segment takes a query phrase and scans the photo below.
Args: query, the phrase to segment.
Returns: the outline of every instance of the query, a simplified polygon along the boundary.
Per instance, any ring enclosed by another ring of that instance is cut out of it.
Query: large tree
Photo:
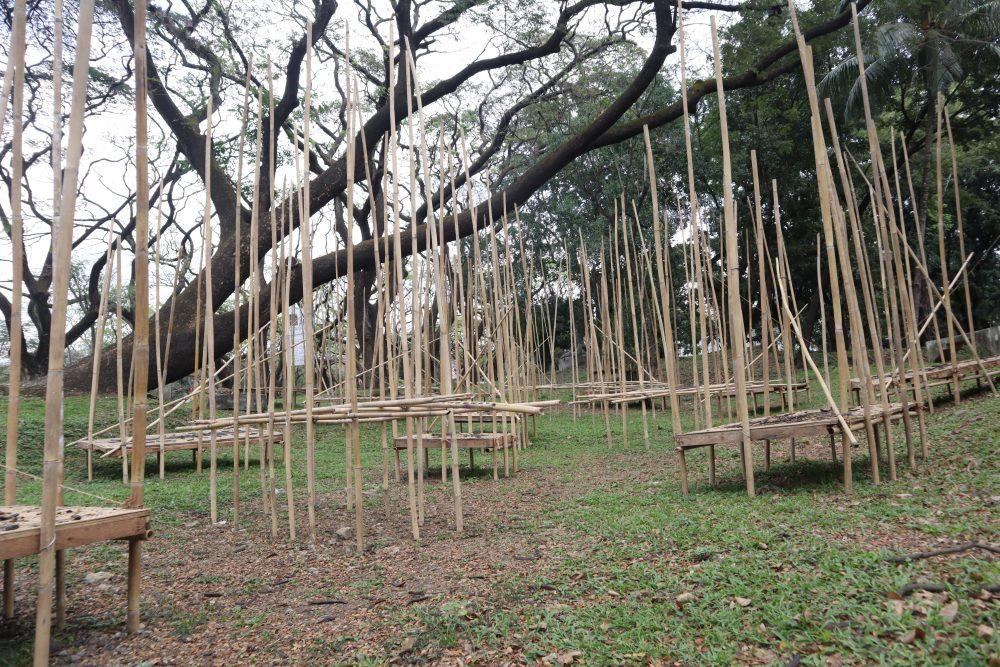
[[[676,7],[666,0],[579,0],[551,6],[514,0],[396,1],[379,13],[372,3],[359,1],[340,10],[334,0],[294,3],[271,11],[254,6],[227,9],[210,0],[199,6],[189,3],[150,6],[149,95],[161,130],[162,184],[155,188],[152,205],[163,203],[165,227],[176,227],[180,236],[176,270],[183,271],[177,289],[161,307],[163,319],[173,307],[177,324],[166,364],[168,382],[189,374],[194,364],[197,282],[188,270],[198,220],[183,203],[210,172],[217,238],[211,259],[213,303],[224,304],[237,287],[232,261],[239,254],[245,282],[252,262],[260,262],[271,249],[270,211],[278,229],[290,234],[302,222],[293,214],[287,221],[285,201],[299,191],[272,197],[270,155],[281,156],[299,146],[306,25],[311,25],[318,63],[313,142],[308,206],[314,217],[327,216],[340,235],[341,248],[315,258],[315,284],[330,282],[346,271],[345,243],[353,243],[359,290],[370,289],[375,261],[374,242],[390,224],[380,216],[381,180],[388,167],[383,137],[390,130],[390,96],[401,127],[408,109],[404,58],[388,59],[388,22],[393,23],[397,54],[408,45],[419,68],[453,43],[462,44],[471,30],[486,46],[443,78],[423,82],[421,103],[454,144],[460,128],[470,134],[472,175],[490,174],[488,191],[472,209],[458,213],[457,235],[465,237],[489,218],[500,219],[504,206],[521,205],[575,159],[598,148],[614,145],[680,118],[682,105],[676,99],[648,109],[644,104],[675,47]],[[237,183],[235,159],[239,123],[218,124],[211,157],[203,150],[207,99],[233,117],[238,116],[244,76],[252,62],[251,100],[274,84],[273,115],[262,121],[262,149],[243,166],[244,182]],[[129,95],[130,66],[117,44],[132,37],[133,11],[128,0],[107,0],[101,22],[107,41],[92,72],[94,106],[114,95]],[[366,30],[367,46],[351,50],[351,65],[362,81],[362,106],[367,116],[354,137],[347,137],[341,76],[345,23],[334,18],[345,13]],[[726,77],[727,90],[760,86],[798,68],[795,44],[778,25],[785,39]],[[28,270],[25,281],[38,333],[34,350],[25,349],[31,374],[44,371],[47,286]],[[584,73],[627,53],[632,60],[625,73],[604,89],[597,105],[576,87]],[[104,254],[88,267],[88,287],[67,340],[76,341],[95,323]],[[132,193],[125,193],[110,210],[104,201],[92,206],[106,210],[78,234],[97,235],[111,225],[130,243]],[[278,25],[299,27],[290,44],[279,38],[283,53],[279,77],[269,80],[261,64],[276,45],[254,40],[254,33]],[[726,11],[753,22],[782,11],[780,6],[693,1],[684,3],[684,12]],[[533,133],[527,118],[533,105],[558,98],[566,120],[555,132]],[[436,206],[409,192],[399,224],[418,225],[416,249],[404,233],[403,256],[419,250],[428,209]],[[231,350],[234,315],[246,335],[248,308],[220,311],[215,314],[215,349],[220,356]],[[849,25],[849,11],[816,20],[805,34],[810,41]],[[346,141],[354,141],[357,160],[353,170],[366,196],[347,197]],[[84,391],[90,384],[89,358],[67,368],[66,388]],[[36,3],[32,10],[38,41],[44,44],[48,3]],[[114,387],[115,357],[107,353],[99,370],[102,389]],[[259,208],[262,225],[258,247],[249,246],[249,224],[254,204]],[[713,80],[690,85],[691,108],[715,89]],[[252,203],[246,177],[258,169],[263,178],[258,201]],[[353,215],[362,239],[348,239],[341,215]],[[298,266],[293,267],[291,300],[302,297]],[[44,138],[45,117],[40,111],[30,120]],[[261,313],[267,318],[269,286],[260,290]],[[44,89],[44,58],[32,77]],[[0,292],[0,307],[9,323],[9,300]],[[389,68],[394,69],[396,88],[389,90]],[[453,240],[456,228],[446,227],[445,240]],[[362,162],[366,147],[370,152],[369,165]],[[132,347],[126,339],[126,365]],[[455,181],[465,185],[460,168]]]

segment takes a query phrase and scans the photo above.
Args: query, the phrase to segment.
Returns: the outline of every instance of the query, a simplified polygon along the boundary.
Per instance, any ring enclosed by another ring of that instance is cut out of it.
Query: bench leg
[[[395,482],[398,484],[401,480],[400,455],[400,450],[394,447],[394,464]]]
[[[63,628],[65,620],[65,550],[56,550],[55,572],[56,593],[55,606],[55,629],[60,630]]]
[[[138,632],[140,624],[139,606],[141,583],[141,551],[142,539],[133,536],[128,543],[128,565],[127,588],[127,630],[130,635]]]
[[[474,450],[470,448],[469,452],[470,466],[470,470],[475,470],[474,451]]]
[[[441,477],[442,483],[447,483],[447,450],[445,444],[447,442],[446,438],[446,434],[442,431],[441,460]]]
[[[716,454],[714,445],[709,447],[710,465],[710,483],[713,488],[717,487],[716,486]]]
[[[14,559],[5,559],[4,564],[3,614],[5,619],[13,618],[14,610]]]
[[[770,440],[764,440],[765,456],[765,470],[769,470],[771,463],[771,455]]]
[[[874,440],[876,459],[872,464],[873,466],[877,466],[881,460],[882,456],[881,438],[879,434],[879,423],[873,421],[873,427],[872,431],[874,436]]]
[[[829,439],[830,451],[831,455],[831,459],[833,463],[837,463],[837,459],[835,438],[834,434],[830,434]]]
[[[509,462],[509,449],[504,442],[503,449],[504,473],[504,477],[509,477],[510,469]]]
[[[491,450],[492,458],[493,480],[498,482],[498,465],[497,448],[494,446]]]
[[[679,456],[681,483],[681,493],[686,496],[689,492],[688,485],[688,479],[686,462],[684,449],[680,448],[677,449]]]

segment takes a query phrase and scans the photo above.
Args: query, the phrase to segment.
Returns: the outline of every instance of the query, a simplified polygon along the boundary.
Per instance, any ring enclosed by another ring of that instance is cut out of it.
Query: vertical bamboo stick
[[[358,405],[357,390],[356,342],[355,329],[356,322],[354,260],[354,222],[353,199],[355,160],[355,103],[351,95],[356,95],[353,78],[348,62],[347,136],[350,138],[347,144],[346,155],[347,175],[346,198],[347,240],[346,238],[347,262],[346,274],[347,284],[346,299],[347,307],[346,348],[346,363],[345,387],[347,394],[347,401],[352,413],[356,414]],[[355,417],[346,428],[347,446],[351,453],[355,518],[355,530],[358,552],[363,553],[365,546],[365,529],[363,517],[363,503],[358,425],[358,421]]]
[[[116,247],[116,352],[117,405],[119,420],[119,434],[121,446],[123,483],[127,483],[128,479],[127,449],[128,427],[125,415],[125,411],[123,355],[123,330],[122,299],[123,294],[122,283],[122,245],[123,239],[119,237]]]
[[[238,206],[233,223],[235,251],[234,256],[234,280],[233,333],[232,358],[233,362],[232,401],[233,432],[232,439],[233,465],[233,530],[239,529],[240,496],[239,457],[240,437],[239,419],[240,409],[241,354],[240,319],[242,276],[241,260],[243,249],[242,226],[242,206]],[[247,67],[243,96],[241,128],[237,156],[237,174],[236,178],[237,192],[242,186],[246,131],[249,115],[249,90],[252,64]],[[249,376],[249,366],[247,372]]]
[[[277,354],[278,298],[281,281],[279,276],[277,207],[275,196],[276,140],[274,120],[274,107],[273,78],[270,60],[268,59],[266,68],[268,84],[268,173],[267,178],[269,193],[270,209],[269,222],[271,238],[271,277],[269,295],[269,329],[267,346],[268,374],[268,388],[267,411],[269,415],[265,456],[267,468],[267,503],[270,513],[271,538],[276,538],[278,529],[277,504],[274,462],[274,436],[276,424],[275,418]]]
[[[157,208],[157,220],[154,250],[154,303],[153,307],[154,319],[154,334],[156,361],[155,370],[157,381],[157,404],[158,461],[159,475],[162,480],[165,476],[165,448],[164,397],[164,374],[161,335],[160,308],[161,254],[163,186],[161,182],[161,195]]]
[[[955,214],[960,256],[966,257],[962,207],[960,195],[960,187],[957,158],[947,105],[943,105],[943,113],[947,134],[951,161],[952,181],[955,203]],[[973,349],[976,349],[975,326],[973,316],[973,310],[968,277],[968,272],[962,275],[964,300],[966,306],[967,328]]]
[[[312,239],[310,201],[310,142],[312,91],[313,24],[310,20],[306,33],[306,78],[303,109],[302,206],[300,222],[300,230],[302,249],[302,275],[304,351],[304,372],[307,492],[307,520],[311,542],[315,542],[317,532],[315,507],[316,501],[315,476],[315,425],[314,418],[315,368],[314,364],[315,350]],[[349,220],[353,221],[353,216],[349,215]],[[363,538],[359,537],[359,545]]]
[[[727,279],[729,292],[730,332],[734,357],[734,374],[738,416],[741,424],[742,447],[747,491],[750,496],[755,496],[755,488],[746,389],[742,308],[739,302],[739,281],[737,261],[737,233],[732,191],[732,182],[727,120],[722,75],[722,66],[714,14],[711,21],[713,52],[722,139],[724,214],[726,225],[726,245]]]
[[[401,221],[399,205],[399,177],[397,152],[395,100],[396,94],[393,24],[391,22],[388,42],[389,100],[390,119],[389,130],[389,144],[391,169],[393,176],[392,200],[393,228],[393,263],[397,293],[396,298],[400,345],[400,362],[403,368],[404,384],[404,398],[414,398],[413,368],[411,363],[410,348],[404,300],[403,259],[401,240]],[[420,540],[420,529],[414,475],[414,422],[412,417],[406,417],[405,426],[407,454],[408,495],[410,508],[411,532],[414,540]]]
[[[789,0],[788,5],[805,76],[810,110],[812,137],[817,176],[831,293],[831,302],[834,319],[835,341],[837,349],[840,409],[846,409],[849,401],[850,366],[847,355],[841,308],[840,284],[834,247],[835,239],[827,179],[829,171],[827,165],[827,150],[823,136],[818,100],[812,69],[811,53],[800,31],[793,3]],[[853,488],[851,453],[848,443],[844,441],[844,478],[845,492],[851,493]]]
[[[294,337],[290,299],[291,279],[293,265],[294,249],[292,245],[291,230],[293,223],[293,200],[286,182],[283,186],[283,197],[285,201],[282,235],[283,240],[281,260],[282,274],[281,286],[282,340],[281,344],[284,394],[282,402],[283,414],[283,461],[285,484],[286,510],[290,541],[295,541],[297,537],[297,525],[295,513],[293,481],[293,461],[291,445],[292,435],[291,413],[294,408],[295,365],[294,360]]]
[[[147,112],[146,35],[146,6],[139,2],[134,15],[135,95],[136,109],[136,167],[135,286],[132,363],[134,378],[132,468],[130,477],[131,491],[127,506],[140,508],[144,502],[144,483],[147,419],[147,396],[149,372],[149,272],[148,268],[149,226],[149,204]],[[140,629],[139,601],[141,578],[141,539],[131,538],[129,542],[127,606],[127,630],[129,634],[136,634]]]
[[[672,285],[669,281],[667,268],[669,257],[664,258],[664,243],[669,249],[669,239],[661,240],[659,213],[659,204],[655,169],[648,127],[644,125],[643,132],[647,172],[651,194],[653,238],[659,287],[659,295],[663,317],[664,328],[663,351],[665,359],[671,415],[671,424],[674,438],[682,433],[679,400],[677,393],[678,383],[677,363],[671,313],[673,308],[671,295]]]
[[[206,358],[206,377],[208,385],[209,419],[214,422],[216,418],[215,365],[214,338],[214,288],[212,276],[212,249],[213,245],[211,223],[212,212],[211,191],[212,131],[213,103],[210,93],[207,102],[206,125],[204,148],[206,169],[205,174],[205,195],[203,215],[203,231],[204,281],[205,288],[204,299],[204,343]],[[217,431],[213,428],[210,432],[210,480],[209,485],[210,519],[213,524],[218,523],[217,492]]]
[[[911,208],[914,220],[915,234],[917,238],[920,259],[924,266],[928,265],[926,246],[925,242],[926,232],[926,211],[923,219],[921,219],[916,209],[916,195],[914,191],[907,146],[904,135],[900,132],[902,154],[908,188],[909,197],[912,204]],[[938,362],[942,362],[944,351],[938,322],[935,317],[932,321],[937,346],[936,355]],[[929,278],[925,278],[924,292],[929,302],[932,297],[930,297],[932,282]],[[932,413],[933,411],[933,401],[929,399]]]
[[[766,254],[764,248],[764,231],[762,213],[762,206],[759,183],[757,157],[756,151],[751,149],[751,168],[753,180],[754,202],[754,208],[753,221],[756,239],[756,249],[758,260],[758,272],[759,294],[761,313],[761,330],[762,372],[764,416],[770,416],[770,369],[769,365],[770,357],[768,353],[772,332],[772,325],[770,309],[770,301],[766,284]]]
[[[939,92],[936,104],[935,163],[938,249],[944,307],[946,315],[946,327],[948,340],[949,360],[952,370],[952,386],[953,396],[956,403],[961,402],[961,394],[957,368],[957,355],[952,314],[950,293],[948,289],[949,277],[948,260],[945,243],[944,219],[942,161],[941,139],[942,134],[943,95]]]
[[[26,11],[25,0],[16,0],[14,8],[11,51],[7,69],[10,79],[5,76],[4,85],[5,93],[13,84],[12,101],[12,156],[10,198],[11,209],[10,236],[12,244],[11,255],[12,266],[10,330],[10,362],[8,368],[8,394],[4,489],[5,505],[16,505],[17,463],[23,334],[22,325],[22,293],[24,254],[22,202],[23,154],[23,119],[26,39]],[[4,566],[3,613],[5,618],[12,618],[14,609],[14,559],[5,559]],[[4,94],[0,123],[5,116],[6,98]]]
[[[63,173],[64,185],[58,223],[53,229],[52,323],[46,387],[44,457],[40,531],[39,574],[34,655],[34,665],[38,667],[48,664],[56,561],[55,550],[55,521],[59,492],[59,479],[63,450],[63,371],[65,355],[65,336],[73,227],[82,145],[84,112],[86,103],[87,77],[94,8],[93,0],[81,0],[77,24],[75,74],[73,83],[66,163]],[[23,33],[18,36],[18,47],[25,44]],[[23,70],[17,73],[18,78],[23,77]],[[19,290],[19,282],[13,288]]]
[[[105,330],[106,330],[107,311],[111,277],[113,270],[113,238],[109,233],[107,249],[105,255],[105,274],[100,295],[97,321],[95,325],[93,347],[93,358],[91,380],[91,389],[88,415],[87,458],[88,481],[93,481],[94,426],[98,385]],[[13,499],[6,504],[14,504]],[[14,441],[8,439],[9,443]]]

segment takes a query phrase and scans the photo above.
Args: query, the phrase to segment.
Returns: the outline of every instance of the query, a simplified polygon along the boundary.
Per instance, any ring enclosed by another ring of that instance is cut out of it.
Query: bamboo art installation
[[[301,115],[277,122],[272,64],[247,61],[226,85],[244,85],[238,113],[208,94],[192,128],[204,164],[225,157],[215,133],[236,125],[236,219],[220,219],[218,170],[207,167],[194,230],[173,246],[170,205],[159,204],[151,231],[149,208],[168,186],[148,154],[146,4],[136,3],[132,25],[136,112],[134,229],[109,234],[93,254],[104,257],[92,284],[98,293],[86,435],[72,443],[90,480],[119,463],[129,496],[123,507],[68,507],[64,505],[62,381],[73,225],[76,213],[94,0],[80,0],[65,157],[53,151],[52,336],[49,348],[41,505],[18,504],[17,490],[22,354],[22,289],[12,289],[4,503],[0,510],[0,557],[4,562],[3,616],[14,614],[14,558],[39,556],[35,663],[46,664],[52,623],[63,620],[66,547],[113,539],[128,540],[127,628],[138,631],[142,541],[150,536],[144,477],[148,455],[156,455],[161,485],[168,485],[166,459],[188,451],[199,475],[207,454],[206,502],[212,526],[267,533],[267,539],[324,548],[332,511],[352,517],[353,551],[362,557],[378,539],[377,523],[392,522],[417,540],[442,528],[462,534],[478,510],[468,475],[479,455],[491,454],[492,484],[519,473],[539,430],[538,419],[566,398],[573,421],[589,420],[610,449],[676,452],[681,494],[691,491],[690,463],[705,460],[711,489],[726,475],[741,478],[749,497],[771,476],[772,448],[785,446],[793,469],[804,440],[819,440],[851,494],[856,454],[867,454],[872,484],[898,479],[897,450],[912,472],[930,455],[927,423],[936,393],[958,399],[973,382],[995,393],[1000,356],[981,356],[976,346],[957,168],[948,107],[938,100],[933,136],[937,255],[933,276],[919,224],[904,208],[915,200],[907,145],[891,131],[885,157],[869,98],[856,10],[853,25],[868,156],[857,158],[844,149],[830,99],[819,100],[813,56],[787,0],[805,87],[818,209],[804,234],[768,169],[765,147],[733,155],[719,41],[714,16],[710,24],[720,143],[720,173],[696,181],[682,3],[676,12],[686,175],[664,175],[655,132],[645,125],[634,156],[644,173],[640,183],[616,188],[600,215],[607,228],[541,239],[533,213],[498,196],[477,207],[473,192],[488,194],[506,175],[488,173],[487,159],[471,157],[462,123],[433,115],[410,45],[390,28],[384,42],[389,88],[386,133],[368,133],[362,116],[364,72],[352,58],[349,33],[343,51],[315,51],[313,23],[300,44],[304,75]],[[23,282],[24,253],[25,0],[14,2],[11,53],[0,98],[11,107],[10,233],[15,287]],[[311,179],[316,160],[334,159],[314,143],[328,109],[314,98],[314,60],[337,57],[336,84],[343,93],[344,193],[331,216],[315,215]],[[61,138],[63,3],[56,1],[53,138]],[[102,367],[115,387],[117,422],[98,429],[98,392]],[[191,345],[183,354],[192,372],[169,401],[171,345]],[[192,298],[176,316],[193,319],[174,340],[175,300],[161,302],[161,279],[174,296],[191,284]],[[946,138],[957,227],[949,237],[946,228]],[[727,467],[717,448],[736,448],[740,471]],[[324,284],[331,242],[343,260]],[[134,248],[134,303],[124,278]],[[934,336],[938,357],[926,358],[922,340]],[[699,192],[696,183],[719,183],[721,193]],[[156,383],[155,419],[148,415],[152,379]]]
[[[8,617],[14,613],[13,559],[37,554],[38,562],[34,663],[38,667],[48,664],[53,612],[58,625],[64,617],[65,547],[119,539],[128,540],[127,628],[131,634],[139,630],[139,600],[141,576],[141,542],[148,537],[149,511],[143,508],[144,427],[133,441],[134,452],[130,495],[125,508],[61,506],[63,451],[63,376],[71,249],[83,139],[88,67],[94,12],[94,0],[81,1],[76,26],[76,56],[73,80],[65,165],[53,155],[53,166],[61,172],[61,187],[54,187],[54,210],[59,213],[52,231],[52,327],[46,383],[45,420],[41,506],[16,505],[16,461],[17,417],[15,408],[13,437],[8,437],[5,503],[0,509],[0,556],[5,562],[4,612]],[[133,28],[135,52],[140,59],[135,68],[137,129],[136,158],[139,196],[135,232],[138,238],[136,261],[137,283],[136,308],[148,309],[148,208],[148,181],[145,129],[145,6],[138,7]],[[20,105],[24,86],[25,2],[18,0],[15,8],[14,47],[15,166],[21,163]],[[137,318],[134,359],[142,378],[135,379],[134,422],[145,425],[146,377],[148,370],[148,332],[145,318]],[[62,40],[62,3],[57,4],[55,39]],[[53,136],[61,136],[62,114],[56,109]],[[18,211],[20,193],[16,185],[12,192],[12,203]],[[12,384],[21,370],[12,364]],[[16,230],[15,248],[20,248],[20,229]],[[62,73],[61,56],[53,64]],[[54,75],[58,85],[61,74]]]

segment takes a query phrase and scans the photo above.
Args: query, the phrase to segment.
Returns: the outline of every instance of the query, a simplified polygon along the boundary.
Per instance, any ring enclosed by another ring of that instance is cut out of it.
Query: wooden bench
[[[80,547],[93,543],[117,540],[128,540],[127,615],[138,624],[140,576],[141,572],[139,543],[151,536],[149,510],[145,508],[132,509],[104,507],[59,507],[56,512],[54,549],[58,553],[66,549]],[[38,554],[41,550],[40,540],[42,515],[39,505],[0,506],[0,556],[5,568],[3,600],[5,616],[12,617],[14,604],[13,576],[14,572],[14,559]],[[65,573],[59,558],[56,569],[56,620],[62,617],[65,601]]]
[[[497,450],[502,451],[504,467],[504,476],[509,478],[511,453],[516,438],[510,433],[456,433],[449,437],[438,434],[423,433],[414,435],[411,442],[415,449],[422,448],[424,457],[424,470],[428,467],[429,449],[439,449],[442,453],[442,466],[446,465],[447,453],[451,447],[451,438],[454,438],[458,449],[469,450],[470,467],[475,468],[474,452],[478,450],[492,453],[493,480],[499,480]],[[393,438],[393,445],[395,456],[395,470],[397,483],[401,478],[400,452],[408,450],[408,437],[404,435]]]
[[[204,449],[210,446],[211,431],[179,431],[165,433],[162,452],[191,451],[193,461],[200,474]],[[102,458],[112,457],[128,459],[132,454],[132,438],[127,438],[123,448],[121,438],[101,438],[93,440],[93,450],[86,439],[73,443],[76,448],[90,453],[99,453]],[[239,439],[244,442],[253,441],[268,437],[268,431],[251,427],[240,427]],[[146,456],[156,455],[158,462],[161,455],[160,438],[157,433],[149,433],[146,437]],[[233,439],[233,428],[216,429],[216,443],[231,443]],[[283,430],[277,429],[273,433],[273,443],[283,443]]]
[[[750,443],[763,441],[766,447],[765,454],[768,466],[770,462],[770,441],[788,439],[792,441],[791,460],[795,457],[794,438],[830,437],[831,441],[831,454],[836,461],[834,436],[844,431],[833,410],[817,409],[758,418],[749,420]],[[715,464],[714,445],[742,445],[742,428],[740,423],[729,423],[721,426],[675,435],[675,443],[679,458],[682,492],[688,494],[688,480],[685,451],[706,447],[711,448],[710,474],[711,484],[715,486]],[[857,406],[842,414],[852,433],[866,430],[863,407]],[[871,408],[871,418],[877,439],[877,426],[885,423],[881,406],[874,404]],[[898,403],[889,404],[889,422],[897,421],[902,418],[902,406]]]

